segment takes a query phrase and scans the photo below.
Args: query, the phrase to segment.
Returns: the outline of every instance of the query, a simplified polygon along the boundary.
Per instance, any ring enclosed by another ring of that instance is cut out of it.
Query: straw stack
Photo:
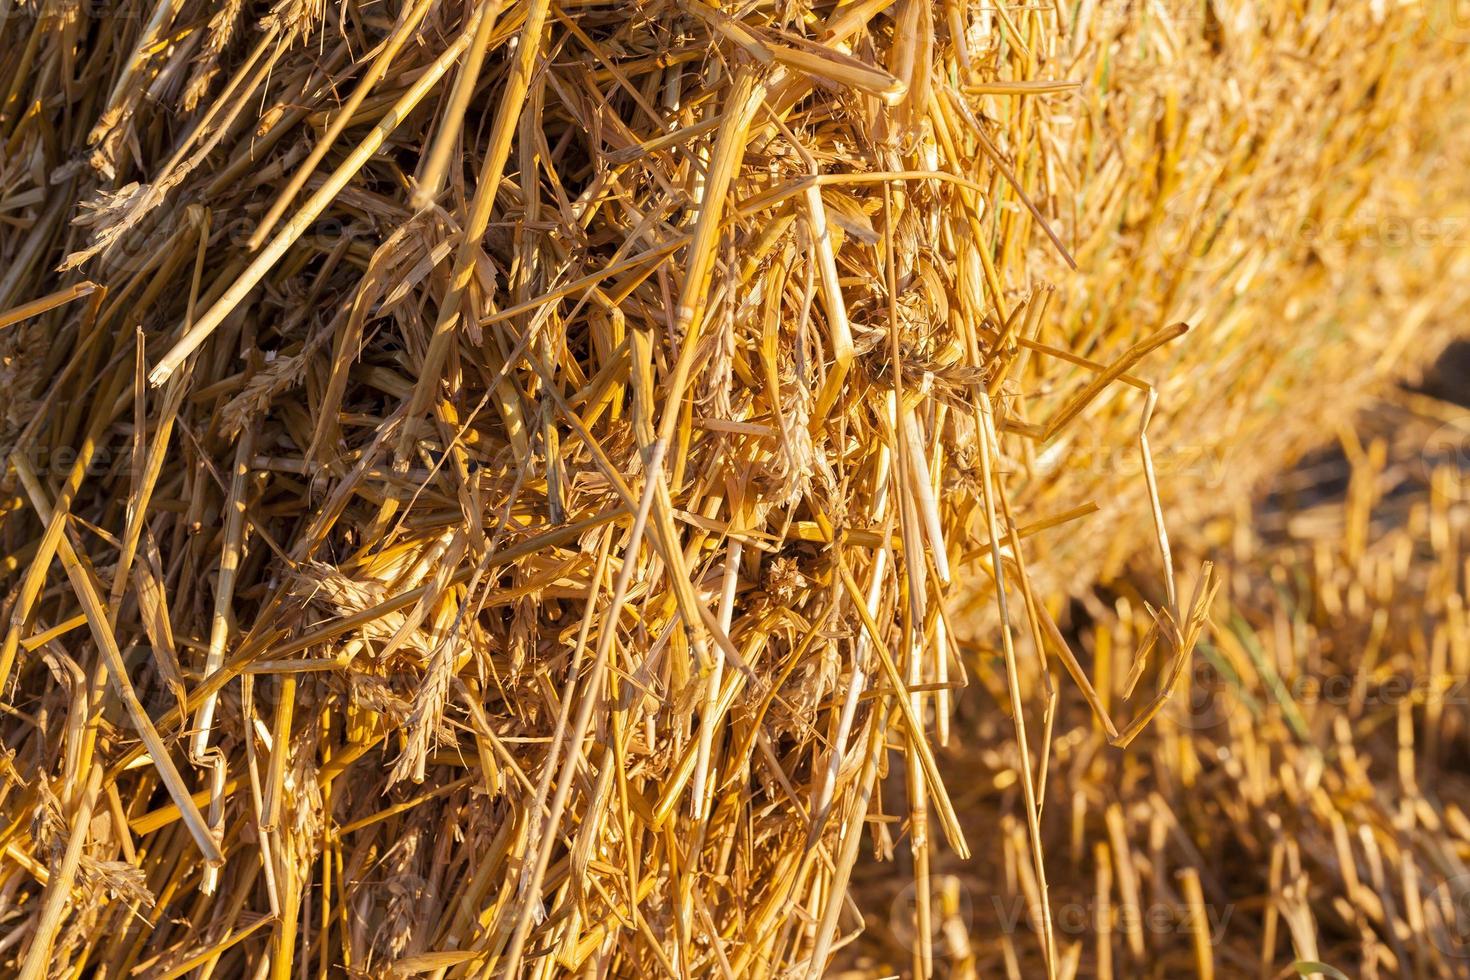
[[[1041,340],[1106,362],[1135,335],[1180,319],[1193,325],[1189,340],[1164,350],[1138,373],[1156,387],[1159,401],[1149,431],[1160,495],[1172,528],[1185,535],[1306,450],[1323,444],[1386,379],[1428,363],[1463,327],[1470,300],[1470,124],[1464,67],[1470,63],[1470,30],[1450,4],[1198,3],[1128,4],[1129,16],[1098,3],[1072,49],[1080,52],[1083,102],[1058,106],[1049,121],[1058,172],[1068,174],[1057,210],[1074,221],[1080,276],[1049,262],[1060,288]],[[1079,580],[1114,572],[1136,551],[1149,514],[1139,449],[1123,440],[1137,431],[1147,397],[1117,385],[1114,396],[1031,457],[1023,447],[1031,505],[1060,510],[1093,500],[1102,510],[1076,533],[1039,538],[1034,566],[1047,591],[1066,593]],[[1050,414],[1070,389],[1051,394],[1040,370],[1019,384],[1027,413]]]
[[[8,971],[180,976],[405,975],[819,975],[858,922],[846,885],[866,840],[912,860],[919,934],[930,935],[930,854],[972,851],[934,757],[964,675],[953,594],[997,593],[1000,644],[1034,877],[1046,881],[1017,655],[1048,648],[1101,709],[1039,593],[1092,565],[1112,539],[1166,543],[1154,480],[1116,532],[1059,530],[1097,506],[1069,465],[1082,424],[1122,446],[1137,436],[1137,400],[1122,423],[1114,392],[1199,363],[1252,387],[1251,362],[1297,340],[1225,350],[1186,339],[1176,294],[1108,256],[1158,253],[1136,223],[1181,182],[1176,159],[1194,146],[1160,78],[1121,79],[1124,48],[1157,32],[1048,5],[996,8],[875,0],[788,7],[426,0],[390,4],[46,2],[0,12],[0,341],[8,403],[3,426],[4,760],[0,764],[0,947]],[[1416,7],[1342,20],[1308,4],[1327,59],[1379,38],[1394,57],[1335,70],[1271,93],[1340,108],[1343,169],[1263,171],[1248,155],[1213,160],[1249,199],[1332,184],[1324,217],[1346,214],[1411,119],[1428,140],[1442,128],[1423,79],[1449,56]],[[1177,592],[1164,546],[1168,598],[1150,635],[1177,677],[1201,632],[1212,585]],[[1039,564],[1029,545],[1071,535],[1089,559]],[[1182,38],[1173,54],[1184,67],[1224,56]],[[1236,27],[1207,17],[1201,30],[1217,47],[1237,44]],[[1120,141],[1111,112],[1139,118],[1165,112]],[[1153,197],[1131,185],[1139,159],[1157,174]],[[1220,111],[1262,118],[1226,86]],[[891,765],[906,774],[899,799],[878,791]],[[1124,216],[1133,252],[1108,245]],[[1223,345],[1255,332],[1208,327]]]

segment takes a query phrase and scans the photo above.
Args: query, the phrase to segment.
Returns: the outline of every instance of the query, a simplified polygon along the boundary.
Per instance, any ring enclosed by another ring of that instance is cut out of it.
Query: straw
[[[1372,382],[1429,358],[1466,298],[1463,254],[1446,234],[1403,258],[1338,235],[1281,242],[1271,220],[1355,227],[1369,208],[1454,214],[1462,55],[1409,4],[1306,14],[1285,0],[1196,17],[1172,4],[974,4],[824,0],[805,6],[526,0],[24,3],[0,13],[0,457],[0,623],[0,971],[118,976],[821,976],[838,969],[873,912],[861,886],[880,859],[915,888],[901,970],[938,976],[948,960],[1068,977],[1084,953],[1048,901],[1071,880],[1127,903],[1162,882],[1193,910],[1216,901],[1216,876],[1168,878],[1150,853],[1194,829],[1178,796],[1149,816],[1075,755],[1084,738],[1100,760],[1152,750],[1204,657],[1219,654],[1275,697],[1297,676],[1262,652],[1286,647],[1226,639],[1227,565],[1193,534],[1324,431],[1324,410],[1367,401]],[[1392,956],[1432,961],[1435,904],[1399,881],[1405,839],[1385,813],[1343,825],[1381,850],[1356,890],[1394,895],[1394,908],[1350,922]],[[993,869],[995,892],[1038,902],[1037,935],[964,933],[956,867]],[[1276,867],[1274,935],[1308,947],[1334,914],[1304,899],[1296,881],[1321,866],[1321,841],[1307,835]],[[1394,717],[1400,782],[1432,787],[1414,761],[1450,759],[1455,712]],[[1377,483],[1362,477],[1344,533],[1353,563],[1371,560]],[[1127,612],[1079,623],[1094,582],[1132,563]],[[1179,781],[1206,787],[1207,740],[1167,736]],[[1385,612],[1359,693],[1398,652],[1399,623]],[[1144,937],[1117,925],[1114,976],[1139,966]],[[1470,665],[1449,634],[1420,659],[1445,674]],[[1177,460],[1188,445],[1227,475],[1213,488]],[[988,785],[1009,788],[1003,819],[973,822]],[[986,753],[992,784],[950,764],[965,746]],[[1298,704],[1285,723],[1298,741],[1321,719]],[[1336,582],[1323,594],[1357,615],[1361,591]],[[1059,851],[1050,824],[1076,814],[1079,830]],[[1181,934],[1190,965],[1208,962],[1194,926]],[[1456,861],[1413,863],[1422,884]]]

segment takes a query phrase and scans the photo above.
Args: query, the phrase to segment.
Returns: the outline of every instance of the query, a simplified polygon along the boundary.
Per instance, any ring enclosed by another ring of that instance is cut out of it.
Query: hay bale
[[[930,850],[970,851],[934,757],[965,671],[954,638],[968,611],[944,600],[1007,574],[1032,641],[1069,657],[1038,598],[1154,523],[1158,501],[1109,534],[1060,532],[1103,481],[1073,478],[1078,432],[1124,445],[1138,425],[1114,390],[1206,364],[1249,386],[1254,358],[1284,346],[1213,312],[1199,278],[1141,275],[1125,256],[1154,256],[1159,204],[1216,169],[1234,196],[1301,195],[1327,218],[1353,213],[1376,160],[1391,160],[1402,119],[1439,134],[1425,85],[1445,51],[1405,7],[1367,20],[1313,14],[1314,53],[1345,64],[1293,87],[1303,118],[1340,106],[1342,135],[1313,167],[1269,169],[1247,154],[1180,161],[1200,143],[1158,78],[1119,96],[1126,48],[1144,42],[1208,80],[1250,64],[1289,6],[1254,34],[1236,24],[1039,5],[1015,9],[871,0],[785,8],[426,1],[384,5],[25,4],[0,19],[1,340],[5,383],[7,622],[0,663],[6,702],[2,882],[12,910],[6,965],[29,979],[50,967],[289,976],[296,969],[455,974],[820,972],[852,925],[845,889],[891,757],[909,775],[899,818],[919,881],[919,932],[927,936]],[[1171,596],[1170,655],[1183,664],[1203,621]],[[1197,110],[1275,118],[1227,88]],[[1176,306],[1230,349],[1181,342]],[[1381,63],[1351,60],[1364,33],[1399,53]],[[1024,727],[1016,726],[1028,814],[1036,811]],[[1028,550],[1062,535],[1076,542],[1077,560]],[[1279,278],[1293,268],[1288,255],[1252,261]],[[1430,269],[1429,314],[1451,293]],[[892,852],[896,828],[877,820],[879,851]],[[1251,249],[1248,229],[1209,247]],[[1008,676],[1018,677],[1015,642],[1003,631]]]
[[[1144,374],[1160,392],[1150,433],[1159,488],[1169,525],[1185,535],[1236,506],[1249,490],[1331,436],[1388,379],[1430,363],[1462,327],[1470,301],[1470,184],[1461,161],[1470,159],[1463,65],[1467,40],[1446,4],[1319,6],[1305,12],[1290,4],[1250,4],[1217,18],[1224,5],[1164,3],[1150,16],[1109,17],[1101,4],[1084,47],[1087,104],[1052,120],[1058,172],[1071,175],[1062,213],[1073,215],[1081,275],[1050,265],[1060,287],[1054,320],[1042,332],[1050,344],[1105,361],[1140,332],[1180,319],[1192,325],[1191,336],[1150,361]],[[1080,580],[1115,574],[1151,532],[1138,447],[1124,443],[1137,427],[1143,396],[1119,386],[1114,397],[1026,461],[1030,505],[1058,511],[1092,500],[1102,508],[1078,533],[1039,538],[1033,564],[1046,592],[1064,593]],[[1020,382],[1028,411],[1045,418],[1071,389],[1045,394],[1053,379],[1039,374]]]

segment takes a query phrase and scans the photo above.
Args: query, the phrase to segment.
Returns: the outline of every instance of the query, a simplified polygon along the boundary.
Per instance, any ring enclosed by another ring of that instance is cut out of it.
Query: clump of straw
[[[0,763],[0,956],[27,980],[55,969],[121,975],[557,975],[820,975],[859,922],[847,887],[870,828],[885,851],[901,831],[917,881],[917,932],[931,935],[930,860],[975,849],[935,757],[965,673],[958,594],[992,599],[1017,762],[1030,875],[1046,897],[1040,813],[1048,756],[1025,726],[1020,658],[1051,653],[1104,720],[1106,694],[1093,689],[1031,577],[1036,551],[1098,505],[1053,499],[1073,437],[1126,387],[1140,393],[1108,438],[1148,452],[1155,374],[1189,329],[1166,297],[1137,319],[1056,319],[1076,259],[1102,270],[1088,191],[1132,163],[1082,123],[1110,106],[1115,57],[1135,36],[1060,5],[973,7],[887,0],[744,7],[494,0],[122,3],[25,3],[0,13],[0,346],[9,404],[3,423],[4,761]],[[1159,548],[1165,595],[1145,644],[1168,664],[1150,705],[1109,736],[1124,745],[1168,702],[1202,633],[1215,579],[1177,591],[1156,474],[1146,466],[1129,491],[1129,540]],[[1159,173],[1183,147],[1166,97]],[[907,774],[897,811],[880,791],[890,764]],[[1392,101],[1366,89],[1354,107],[1366,116]],[[1236,27],[1208,20],[1204,34],[1228,44]]]

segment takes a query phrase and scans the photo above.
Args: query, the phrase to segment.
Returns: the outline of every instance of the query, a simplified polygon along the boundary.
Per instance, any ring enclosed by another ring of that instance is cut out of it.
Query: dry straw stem
[[[874,852],[915,871],[918,974],[939,968],[934,926],[956,907],[932,871],[951,856],[984,860],[995,833],[965,828],[971,779],[946,773],[943,748],[960,700],[1004,722],[1016,818],[1002,845],[1015,880],[1044,897],[1053,875],[1042,819],[1058,810],[1052,742],[1068,704],[1087,702],[1104,738],[1126,680],[1083,669],[1057,605],[1111,555],[1158,548],[1156,631],[1117,655],[1167,707],[1202,636],[1209,586],[1179,606],[1163,521],[1180,492],[1168,467],[1097,474],[1081,446],[1166,446],[1184,417],[1215,442],[1280,417],[1243,397],[1302,335],[1264,316],[1254,284],[1299,259],[1255,252],[1253,229],[1196,230],[1185,259],[1160,245],[1173,195],[1207,189],[1248,205],[1282,199],[1324,221],[1394,195],[1376,175],[1414,166],[1426,202],[1451,180],[1418,160],[1449,132],[1430,76],[1448,57],[1407,8],[1308,17],[1284,1],[1228,21],[1086,4],[974,5],[878,0],[796,6],[582,0],[26,3],[0,13],[0,417],[3,759],[0,773],[0,968],[125,975],[821,975],[863,922],[848,886]],[[1375,271],[1372,332],[1414,287],[1421,296],[1374,371],[1419,353],[1405,338],[1458,295],[1446,248],[1427,249],[1404,283]],[[1325,332],[1350,263],[1323,245],[1322,267],[1291,293]],[[1267,381],[1360,380],[1364,358],[1326,353],[1318,366]],[[1315,156],[1280,147],[1300,118],[1335,121]],[[1065,976],[1072,955],[1054,928],[1031,953]],[[1220,249],[1231,257],[1224,284],[1186,268]],[[1314,430],[1308,395],[1281,429]],[[1253,445],[1265,465],[1287,434]],[[1142,738],[1152,706],[1123,731]]]

